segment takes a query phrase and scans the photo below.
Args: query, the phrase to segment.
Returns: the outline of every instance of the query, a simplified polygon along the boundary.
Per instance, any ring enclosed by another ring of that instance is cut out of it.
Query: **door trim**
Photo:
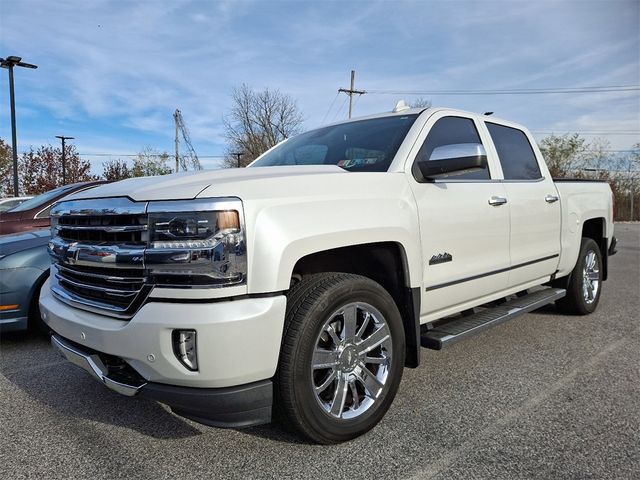
[[[559,254],[552,255],[533,260],[516,265],[480,274],[469,277],[440,284],[431,286],[425,288],[425,291],[430,291],[454,285],[474,280],[488,276],[506,272],[519,268],[523,267],[548,260],[559,257]]]

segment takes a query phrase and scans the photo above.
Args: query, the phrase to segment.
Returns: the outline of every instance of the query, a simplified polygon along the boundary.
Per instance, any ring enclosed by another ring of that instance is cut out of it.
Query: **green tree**
[[[133,166],[131,170],[131,177],[153,176],[164,175],[172,173],[172,169],[168,166],[169,156],[168,152],[160,152],[150,147],[145,147],[142,151],[137,154],[133,161]]]
[[[0,197],[13,196],[13,171],[12,148],[0,137]]]
[[[542,139],[539,145],[548,167],[553,178],[559,178],[571,176],[581,176],[580,169],[583,168],[587,151],[589,147],[584,138],[582,138],[576,133],[559,136],[555,135],[551,135]]]
[[[132,169],[129,168],[126,161],[119,158],[118,159],[110,160],[106,162],[103,162],[103,177],[107,180],[112,181],[116,181],[125,179],[129,178],[133,176]]]
[[[21,155],[19,162],[19,177],[22,194],[36,195],[63,185],[62,172],[62,153],[61,148],[55,148],[50,145],[43,145],[35,149],[32,147]],[[81,159],[74,145],[65,145],[66,184],[93,180],[98,178],[90,173],[91,167],[89,161]]]

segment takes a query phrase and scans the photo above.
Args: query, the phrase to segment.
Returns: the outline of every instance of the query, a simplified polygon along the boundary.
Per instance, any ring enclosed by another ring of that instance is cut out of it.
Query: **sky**
[[[399,99],[409,102],[420,96],[437,105],[479,112],[494,111],[496,116],[524,124],[535,132],[582,132],[589,141],[598,136],[609,142],[612,150],[627,150],[640,141],[640,91],[532,95],[415,95],[403,92],[451,90],[522,89],[640,85],[640,0],[556,1],[455,1],[399,1],[149,0],[0,0],[0,56],[16,55],[39,66],[38,70],[16,69],[15,74],[19,151],[43,144],[59,145],[55,135],[70,135],[79,152],[91,160],[93,170],[99,174],[103,161],[150,147],[173,152],[173,110],[180,108],[197,152],[206,168],[215,168],[226,149],[222,119],[230,110],[232,89],[244,83],[255,89],[275,88],[295,99],[304,117],[303,130],[346,118],[346,95],[337,93],[338,87],[348,87],[350,70],[356,70],[356,87],[371,92],[356,98],[354,117],[391,110]],[[0,70],[0,137],[10,140],[8,75]],[[396,94],[379,94],[376,90],[400,92]]]

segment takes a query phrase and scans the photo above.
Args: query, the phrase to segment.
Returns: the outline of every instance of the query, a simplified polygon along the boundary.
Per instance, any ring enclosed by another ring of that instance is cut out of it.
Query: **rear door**
[[[500,169],[495,158],[489,158],[489,168],[433,181],[427,181],[421,178],[417,164],[420,159],[428,159],[435,148],[453,144],[482,143],[487,149],[488,137],[477,118],[457,112],[440,111],[429,117],[410,154],[411,162],[411,187],[417,201],[423,262],[422,317],[429,315],[437,316],[438,312],[451,310],[461,305],[503,290],[507,287],[509,264],[509,206],[498,201],[506,196],[503,184],[497,175]]]
[[[511,264],[508,283],[511,288],[554,274],[557,268],[560,250],[560,221],[561,215],[560,202],[555,186],[541,157],[534,149],[535,142],[522,130],[512,125],[487,122],[486,127],[491,137],[502,169],[505,192],[509,207],[510,225],[510,252]]]

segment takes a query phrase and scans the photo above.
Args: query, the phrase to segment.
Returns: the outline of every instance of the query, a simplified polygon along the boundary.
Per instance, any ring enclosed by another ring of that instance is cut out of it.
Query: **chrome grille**
[[[147,219],[146,215],[112,215],[110,216],[68,216],[60,217],[57,224],[57,235],[61,238],[68,241],[79,241],[92,243],[113,242],[132,244],[141,244],[146,243]]]
[[[141,271],[122,270],[129,275],[123,276],[121,271],[117,275],[105,272],[95,273],[96,269],[68,266],[63,266],[58,264],[56,276],[60,285],[67,290],[78,296],[116,308],[122,311],[126,311],[143,289],[146,280]]]
[[[147,225],[146,202],[136,203],[125,198],[64,202],[52,210],[52,239],[48,248],[54,259],[52,291],[59,299],[80,308],[121,318],[130,318],[144,301],[151,289],[143,262],[147,239]]]

